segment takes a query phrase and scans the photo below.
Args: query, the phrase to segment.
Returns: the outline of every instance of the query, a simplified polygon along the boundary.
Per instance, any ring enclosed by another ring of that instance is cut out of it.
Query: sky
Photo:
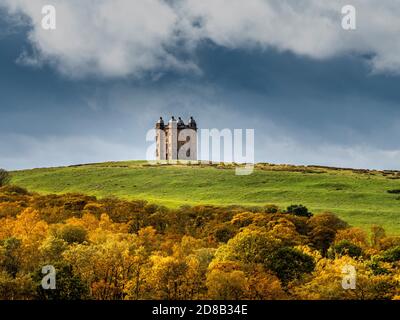
[[[7,170],[146,158],[146,133],[161,115],[167,120],[173,115],[187,119],[193,115],[200,128],[255,129],[255,162],[321,165],[378,169],[400,169],[400,2],[393,0],[376,1],[372,0],[330,1],[304,0],[201,0],[80,0],[0,0],[0,167]],[[356,9],[356,30],[343,30],[341,7],[350,2]],[[43,30],[41,23],[43,6],[48,4],[56,8],[56,30]]]

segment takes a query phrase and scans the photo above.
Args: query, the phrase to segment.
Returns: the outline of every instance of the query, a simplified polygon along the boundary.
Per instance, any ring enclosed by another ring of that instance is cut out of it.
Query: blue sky
[[[359,11],[366,14],[358,18],[359,28],[350,35],[340,28],[340,1],[326,8],[313,1],[300,1],[296,17],[275,1],[251,1],[255,10],[245,9],[233,0],[229,20],[225,14],[224,1],[209,2],[208,6],[194,5],[187,7],[179,1],[145,0],[146,5],[132,5],[132,1],[116,0],[115,11],[105,11],[106,2],[86,1],[96,8],[70,7],[66,1],[53,1],[59,16],[57,30],[50,35],[39,27],[41,1],[1,0],[0,35],[0,167],[11,169],[28,168],[114,160],[143,159],[149,144],[145,140],[146,133],[160,116],[181,115],[184,119],[193,115],[202,128],[255,128],[255,161],[260,162],[307,164],[386,169],[400,169],[400,107],[398,48],[398,22],[373,25],[374,21],[367,13],[372,12],[368,2]],[[264,16],[258,17],[260,11],[272,19],[286,20],[286,27],[297,31],[299,19],[306,18],[312,8],[315,25],[294,35],[284,33],[275,38],[282,28],[276,24],[276,32],[264,23]],[[120,22],[124,12],[131,10],[139,15],[134,26]],[[388,0],[382,12],[391,21],[393,11],[400,11],[400,5]],[[76,27],[81,18],[89,15],[88,26],[82,30]],[[103,13],[103,24],[94,23]],[[370,24],[363,22],[368,16]],[[248,24],[259,19],[260,23]]]

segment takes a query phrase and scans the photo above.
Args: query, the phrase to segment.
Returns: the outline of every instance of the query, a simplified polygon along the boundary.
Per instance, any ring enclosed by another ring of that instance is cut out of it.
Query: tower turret
[[[197,125],[196,122],[192,116],[191,116],[188,123],[189,128],[196,129],[197,129]]]
[[[180,118],[182,117],[178,117],[178,121],[177,123],[178,129],[182,129],[185,128],[185,125],[182,119]]]
[[[164,129],[165,123],[164,125],[164,121],[162,117],[160,117],[156,124],[156,129]]]

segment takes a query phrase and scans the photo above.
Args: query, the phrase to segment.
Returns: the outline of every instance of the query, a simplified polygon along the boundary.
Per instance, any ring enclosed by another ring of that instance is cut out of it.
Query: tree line
[[[128,201],[111,197],[102,199],[82,194],[44,195],[33,193],[17,186],[5,185],[0,188],[0,299],[260,299],[400,299],[400,237],[387,236],[383,228],[374,225],[369,233],[359,228],[350,226],[335,215],[327,212],[314,215],[303,205],[293,205],[283,210],[273,205],[253,207],[234,206],[222,207],[204,205],[188,206],[172,209],[144,201]],[[46,290],[41,286],[42,268],[45,264],[55,266],[56,272],[56,290]],[[343,266],[352,265],[357,272],[356,289],[343,289]]]

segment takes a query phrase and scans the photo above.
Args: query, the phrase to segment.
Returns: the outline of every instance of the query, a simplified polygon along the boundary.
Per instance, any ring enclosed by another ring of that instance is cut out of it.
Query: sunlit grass
[[[113,196],[129,199],[143,199],[172,207],[176,207],[185,204],[205,204],[228,205],[234,204],[253,205],[275,204],[281,207],[285,207],[291,204],[304,204],[315,213],[326,211],[334,212],[353,225],[369,229],[372,224],[381,224],[389,233],[400,234],[400,194],[391,194],[386,191],[400,188],[400,181],[397,173],[384,173],[376,171],[358,172],[351,170],[334,170],[325,168],[263,165],[258,165],[253,174],[246,176],[236,176],[233,168],[207,165],[197,166],[178,165],[174,166],[149,166],[143,161],[126,161],[79,166],[29,170],[13,172],[13,183],[41,193],[55,193],[78,192],[102,197]]]

